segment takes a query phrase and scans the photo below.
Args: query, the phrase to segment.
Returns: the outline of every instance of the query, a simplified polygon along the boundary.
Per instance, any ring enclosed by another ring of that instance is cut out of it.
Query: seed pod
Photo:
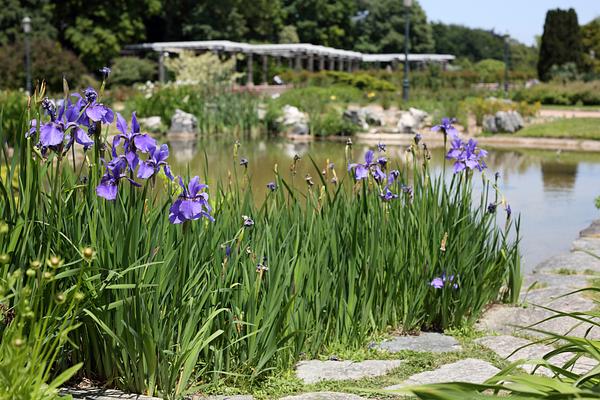
[[[0,264],[4,264],[3,265],[10,263],[11,259],[10,255],[6,253],[2,253],[4,254],[0,254]]]
[[[89,262],[90,261],[91,261],[93,257],[95,252],[94,251],[91,247],[87,247],[83,249],[82,253],[85,260]]]
[[[56,296],[55,300],[57,304],[63,304],[65,302],[66,298],[66,296],[62,293],[58,293]]]

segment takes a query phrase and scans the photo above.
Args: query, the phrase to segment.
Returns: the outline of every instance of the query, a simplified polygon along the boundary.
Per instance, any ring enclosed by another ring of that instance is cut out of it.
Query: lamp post
[[[412,0],[404,0],[403,4],[405,9],[405,24],[404,47],[404,51],[405,55],[404,66],[403,92],[403,100],[406,102],[409,98],[409,87],[410,87],[408,75],[409,73],[409,67],[408,56],[409,44],[410,22],[410,9],[412,5]]]
[[[507,33],[504,37],[504,61],[505,65],[504,78],[504,89],[505,97],[508,97],[509,83],[509,36]]]
[[[22,27],[24,34],[25,56],[26,81],[26,90],[28,94],[31,94],[32,89],[31,84],[31,65],[30,44],[29,35],[31,31],[31,19],[27,16],[22,19]]]

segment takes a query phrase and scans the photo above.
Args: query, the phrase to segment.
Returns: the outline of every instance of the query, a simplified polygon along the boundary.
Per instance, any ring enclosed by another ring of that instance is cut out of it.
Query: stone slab
[[[552,287],[562,287],[567,292],[587,286],[589,278],[590,280],[594,276],[576,274],[578,275],[564,275],[544,273],[534,273],[523,276],[523,285],[521,290],[524,297],[530,286],[536,283],[538,287],[530,290],[529,293],[539,290]]]
[[[573,251],[585,251],[590,252],[600,257],[600,238],[586,237],[581,237],[572,242],[571,249]]]
[[[461,351],[462,348],[456,339],[452,337],[438,333],[428,332],[424,332],[417,336],[398,336],[383,342],[375,347],[376,349],[394,353],[407,350],[419,352],[430,352],[437,353]]]
[[[580,232],[580,236],[583,237],[599,238],[600,240],[600,220],[594,220],[589,226]]]
[[[410,377],[401,384],[387,387],[384,390],[396,390],[404,388],[408,386],[450,382],[482,383],[493,376],[497,374],[500,370],[488,362],[477,359],[468,358],[449,364],[444,365],[437,369],[430,371],[421,372]]]
[[[364,400],[364,398],[353,394],[333,392],[312,392],[293,396],[289,396],[279,399],[282,400]]]
[[[600,259],[581,251],[573,251],[575,252],[561,254],[550,258],[535,267],[535,273],[555,273],[563,268],[581,274],[586,272],[587,270],[600,273]]]
[[[519,332],[538,337],[543,337],[543,334],[532,331],[522,329],[555,314],[550,311],[531,306],[525,308],[507,305],[503,305],[497,304],[488,309],[480,320],[476,323],[476,329],[483,331],[511,335]],[[591,329],[588,335],[589,338],[600,339],[600,330],[596,327],[592,327],[588,324],[580,324],[579,320],[568,318],[557,318],[543,322],[535,326],[535,328],[560,334],[566,334],[583,337],[589,328]],[[593,308],[593,303],[588,300],[584,300],[590,303]]]
[[[60,395],[72,395],[73,399],[98,400],[161,400],[161,398],[134,394],[125,393],[121,391],[113,389],[93,388],[65,388],[60,391]]]
[[[217,395],[205,396],[193,395],[190,400],[254,400],[253,396],[249,395],[233,395],[229,396],[225,395]]]
[[[508,335],[503,335],[499,336],[491,336],[485,337],[475,340],[475,342],[493,351],[501,357],[511,362],[525,359],[529,360],[538,359],[542,359],[544,355],[554,350],[551,346],[532,342],[528,340]],[[587,372],[596,366],[597,362],[593,359],[582,357],[575,363],[571,369],[574,372],[579,374]],[[551,358],[549,361],[553,364],[561,367],[573,357],[573,353],[564,353]],[[536,373],[548,376],[553,376],[553,374],[548,368],[537,368]],[[520,367],[530,374],[534,369],[535,365],[529,364],[525,364]]]
[[[385,375],[393,369],[398,367],[402,364],[402,360],[367,360],[359,362],[347,361],[330,361],[311,360],[298,363],[296,369],[296,376],[306,384],[316,383],[322,381],[331,381],[354,380]]]

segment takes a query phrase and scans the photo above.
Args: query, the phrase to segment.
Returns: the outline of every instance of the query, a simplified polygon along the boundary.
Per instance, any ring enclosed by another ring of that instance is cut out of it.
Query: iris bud
[[[56,296],[56,303],[59,304],[63,304],[65,302],[66,298],[66,296],[62,293],[58,293]]]
[[[1,254],[0,255],[0,264],[6,264],[10,263],[11,258],[9,254],[5,253]]]
[[[23,346],[25,343],[23,339],[19,338],[15,338],[12,343],[15,348],[19,348]]]
[[[89,262],[90,261],[91,261],[94,255],[94,250],[90,247],[87,247],[82,250],[83,255],[84,259]]]
[[[30,267],[35,270],[39,269],[41,265],[41,262],[38,260],[34,260],[30,262]]]
[[[30,268],[26,270],[26,275],[29,277],[34,277],[36,274],[35,270]]]

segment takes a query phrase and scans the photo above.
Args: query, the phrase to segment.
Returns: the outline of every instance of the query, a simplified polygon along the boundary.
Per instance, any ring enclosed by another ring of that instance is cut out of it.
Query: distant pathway
[[[556,109],[542,108],[539,113],[539,117],[544,118],[600,118],[600,107],[597,109]]]

